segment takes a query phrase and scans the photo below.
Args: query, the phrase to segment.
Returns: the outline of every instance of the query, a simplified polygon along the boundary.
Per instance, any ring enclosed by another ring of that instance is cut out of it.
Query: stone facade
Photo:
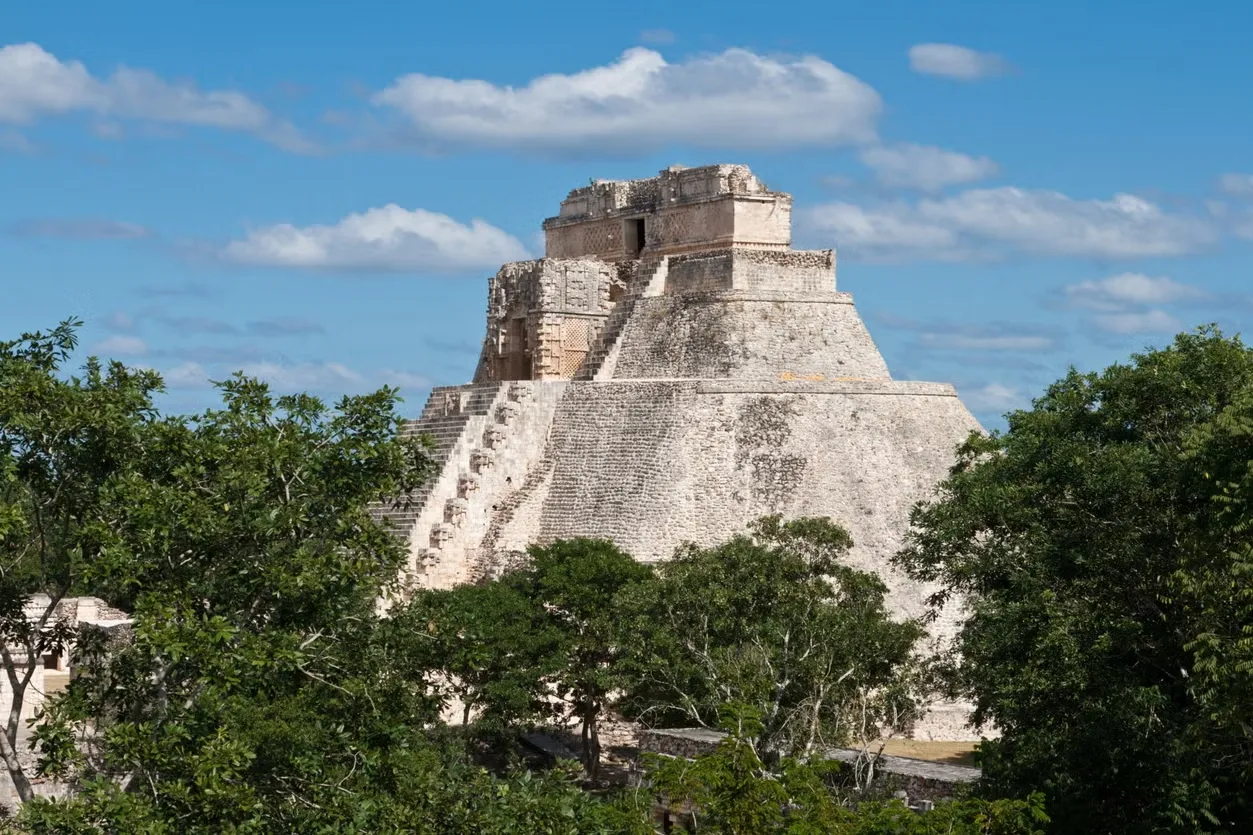
[[[834,252],[790,250],[790,196],[768,190],[742,165],[667,170],[645,180],[597,183],[570,192],[558,215],[545,221],[546,258],[506,266],[490,281],[487,332],[474,384],[437,389],[410,431],[432,433],[443,472],[405,505],[380,510],[410,545],[412,581],[434,588],[493,574],[520,557],[528,545],[576,535],[610,538],[641,561],[665,560],[682,541],[711,544],[726,540],[760,515],[829,516],[852,533],[852,563],[883,575],[897,614],[920,615],[934,589],[895,572],[887,559],[902,546],[912,505],[929,496],[952,464],[955,446],[980,427],[947,384],[894,381],[848,294],[837,291]],[[966,738],[964,705],[938,705],[914,735],[934,739]],[[934,626],[937,638],[953,634],[960,613],[951,608]]]
[[[544,221],[547,256],[557,258],[596,258],[607,261],[633,260],[648,255],[657,256],[724,248],[753,248],[786,251],[790,246],[791,195],[770,191],[744,165],[718,165],[695,168],[671,167],[654,178],[629,181],[600,181],[570,192],[557,215]]]

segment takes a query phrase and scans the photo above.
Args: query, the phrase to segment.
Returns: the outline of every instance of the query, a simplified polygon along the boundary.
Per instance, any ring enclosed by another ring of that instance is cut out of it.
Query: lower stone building
[[[707,545],[727,540],[761,515],[827,516],[847,528],[855,541],[851,562],[885,577],[894,611],[903,616],[921,615],[932,590],[892,570],[888,558],[901,547],[913,504],[930,496],[953,462],[955,446],[980,427],[949,384],[894,381],[848,294],[836,291],[835,252],[790,249],[791,196],[770,190],[744,166],[720,165],[700,168],[670,168],[647,180],[597,182],[570,193],[557,216],[545,221],[547,258],[507,265],[490,281],[487,325],[480,361],[472,384],[437,388],[407,432],[431,434],[442,471],[404,505],[381,510],[410,548],[409,578],[414,584],[441,588],[493,574],[534,544],[575,536],[606,537],[642,561],[664,560],[685,540]],[[914,732],[919,737],[967,739],[965,707],[940,705]],[[952,634],[960,612],[947,611],[934,626],[938,638]]]

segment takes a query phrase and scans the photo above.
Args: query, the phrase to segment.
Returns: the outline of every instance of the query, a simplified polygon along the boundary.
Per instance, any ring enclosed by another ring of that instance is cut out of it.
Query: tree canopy
[[[1072,372],[1049,388],[1031,409],[1010,413],[1006,431],[969,439],[937,500],[915,512],[916,532],[899,562],[919,579],[940,581],[947,595],[965,596],[971,613],[956,643],[953,685],[977,705],[977,720],[994,724],[1002,737],[982,745],[985,790],[1013,796],[1035,789],[1045,791],[1058,832],[1248,831],[1253,825],[1250,776],[1251,638],[1249,520],[1250,463],[1253,459],[1253,350],[1207,327],[1098,373]]]

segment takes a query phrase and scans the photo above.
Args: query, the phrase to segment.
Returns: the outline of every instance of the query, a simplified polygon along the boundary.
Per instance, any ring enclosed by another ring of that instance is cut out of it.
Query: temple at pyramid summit
[[[409,545],[409,580],[418,586],[445,587],[491,575],[520,557],[529,544],[576,536],[608,538],[641,561],[665,560],[683,542],[722,543],[762,515],[829,516],[853,535],[852,563],[880,574],[890,586],[889,604],[903,617],[922,614],[931,590],[892,570],[888,559],[902,544],[912,505],[930,496],[953,462],[955,448],[978,424],[948,384],[894,380],[848,294],[837,290],[835,252],[791,249],[791,195],[770,190],[743,165],[694,167],[671,167],[648,179],[596,182],[570,192],[556,216],[544,220],[545,258],[506,264],[488,282],[487,323],[473,383],[435,389],[409,432],[430,434],[441,472],[406,503],[381,511]],[[969,739],[964,710],[955,705],[950,716],[939,710],[916,736]],[[949,611],[932,627],[938,635],[952,634],[958,613]]]

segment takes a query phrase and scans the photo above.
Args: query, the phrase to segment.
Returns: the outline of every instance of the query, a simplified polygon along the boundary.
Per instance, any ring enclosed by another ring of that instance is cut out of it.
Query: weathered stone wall
[[[676,255],[669,258],[665,292],[672,295],[730,290],[775,290],[783,292],[820,293],[834,291],[836,286],[834,252],[830,250],[812,251],[777,251],[757,249],[734,249]]]
[[[569,378],[578,368],[612,308],[611,295],[619,274],[612,265],[594,260],[545,259],[505,264],[489,282],[489,298],[486,333],[475,382],[523,379]]]
[[[847,294],[733,291],[720,293],[672,295],[640,299],[623,332],[613,376],[617,379],[694,378],[720,379],[731,378],[768,380],[809,379],[820,381],[847,378],[889,379],[888,370]]]
[[[530,493],[529,515],[539,516],[522,537],[503,531],[501,541],[543,541],[576,536],[608,537],[641,561],[665,560],[683,540],[709,545],[721,542],[761,515],[829,516],[849,530],[855,542],[851,564],[883,575],[891,590],[889,603],[900,616],[923,615],[930,588],[910,581],[890,567],[888,558],[900,548],[913,502],[928,497],[950,467],[955,446],[978,426],[949,386],[917,383],[809,383],[616,381],[612,383],[571,383],[557,408],[545,457],[549,470]],[[940,633],[950,634],[958,612],[949,611],[937,626]]]
[[[790,247],[791,196],[768,191],[744,166],[721,165],[694,169],[668,169],[653,179],[601,182],[572,191],[562,205],[559,215],[545,220],[546,255],[555,258],[595,258],[614,261],[638,256],[629,244],[633,233],[627,226],[639,218],[644,220],[646,245],[651,256],[723,247],[752,247],[783,251]]]

